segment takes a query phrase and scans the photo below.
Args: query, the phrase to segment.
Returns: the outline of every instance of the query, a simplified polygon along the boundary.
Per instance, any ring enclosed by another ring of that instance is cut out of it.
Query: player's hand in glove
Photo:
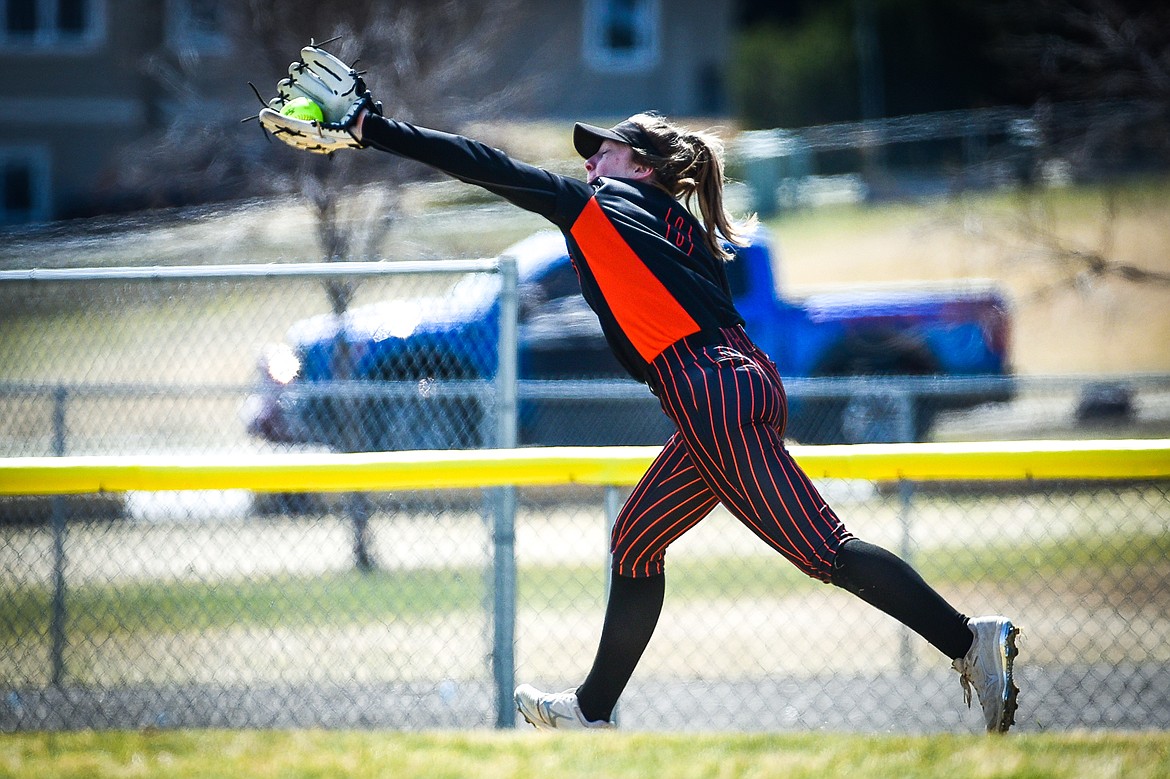
[[[363,110],[381,114],[381,104],[374,101],[358,71],[323,49],[311,45],[301,49],[301,60],[290,65],[287,78],[277,84],[277,94],[259,114],[261,125],[275,137],[296,148],[315,153],[328,154],[342,148],[365,148],[355,129]],[[300,119],[280,113],[290,100],[304,97],[319,105],[324,121]]]

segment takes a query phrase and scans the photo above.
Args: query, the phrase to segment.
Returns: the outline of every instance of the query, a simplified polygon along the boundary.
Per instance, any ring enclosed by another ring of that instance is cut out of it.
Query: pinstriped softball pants
[[[839,547],[852,537],[784,446],[783,434],[787,416],[787,402],[779,374],[770,359],[738,327],[690,336],[672,345],[651,363],[651,387],[677,428],[619,512],[611,539],[614,572],[625,577],[644,577],[663,573],[666,548],[699,522],[720,502],[745,526],[810,577],[828,582]]]

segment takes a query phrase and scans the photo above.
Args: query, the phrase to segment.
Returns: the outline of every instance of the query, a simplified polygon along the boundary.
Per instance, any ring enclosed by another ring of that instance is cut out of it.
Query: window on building
[[[222,54],[228,52],[227,15],[228,8],[225,0],[167,0],[167,26],[169,41],[172,48],[181,53],[208,54]]]
[[[87,11],[85,0],[57,0],[57,29],[66,34],[79,35],[83,33],[86,27]]]
[[[48,165],[44,155],[34,152],[0,149],[0,224],[15,224],[42,221],[48,218]]]
[[[586,58],[589,64],[598,70],[622,70],[629,71],[646,70],[657,64],[659,56],[659,29],[660,23],[659,0],[586,0],[584,25]]]
[[[39,47],[65,47],[91,43],[101,37],[104,17],[104,0],[1,0],[3,26],[0,30],[0,43],[14,45],[24,44]]]

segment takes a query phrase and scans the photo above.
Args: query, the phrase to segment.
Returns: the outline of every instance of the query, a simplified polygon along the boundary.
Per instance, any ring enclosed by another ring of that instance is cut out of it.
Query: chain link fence
[[[789,129],[752,130],[738,134],[732,147],[731,169],[748,187],[752,209],[763,215],[811,204],[853,199],[916,198],[1017,186],[1062,185],[1075,181],[1099,182],[1127,173],[1149,173],[1165,169],[1166,105],[1157,101],[1092,101],[1061,103],[1039,103],[1029,108],[1007,107],[956,110]]]
[[[591,660],[605,609],[607,524],[624,496],[624,487],[321,494],[162,492],[0,498],[0,730],[179,727],[318,727],[467,728],[508,725],[502,681],[512,677],[554,690],[579,683]],[[666,435],[652,398],[627,383],[509,381],[509,337],[523,349],[524,334],[500,326],[510,287],[493,263],[378,271],[358,267],[201,272],[138,270],[135,278],[0,281],[0,456],[191,454],[234,457],[273,452],[500,445],[542,428],[566,443],[595,443],[596,421],[630,407],[619,430],[634,438]],[[1008,612],[1022,629],[1020,729],[1170,727],[1170,563],[1170,503],[1165,482],[885,484],[826,480],[819,485],[855,534],[903,554],[966,613]],[[623,727],[638,729],[978,731],[980,716],[964,708],[956,675],[928,645],[844,592],[802,578],[720,509],[671,548],[661,625],[618,711]],[[1105,386],[1072,379],[1018,381],[1012,402],[940,416],[934,439],[1165,435],[1170,379],[1135,377]],[[792,381],[792,397],[874,395],[903,410],[949,388],[941,380],[867,382]],[[426,344],[426,322],[459,305],[482,314],[456,361],[448,350],[393,352],[394,343]],[[367,328],[379,349],[346,352],[333,311],[341,299],[353,313],[344,329]],[[500,515],[514,513],[514,581],[500,569]]]

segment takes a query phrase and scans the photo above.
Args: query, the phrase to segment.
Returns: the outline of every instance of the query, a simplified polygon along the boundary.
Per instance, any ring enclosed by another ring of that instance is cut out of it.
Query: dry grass
[[[893,281],[949,281],[972,278],[989,278],[1010,293],[1014,322],[1013,363],[1023,375],[1113,375],[1140,372],[1170,373],[1170,283],[1134,282],[1103,273],[1090,273],[1081,258],[1101,255],[1114,262],[1170,277],[1170,204],[1165,183],[1136,185],[1116,193],[1093,189],[1061,190],[863,209],[855,206],[829,208],[783,217],[774,223],[783,254],[783,281],[796,292],[840,284],[868,284]]]

